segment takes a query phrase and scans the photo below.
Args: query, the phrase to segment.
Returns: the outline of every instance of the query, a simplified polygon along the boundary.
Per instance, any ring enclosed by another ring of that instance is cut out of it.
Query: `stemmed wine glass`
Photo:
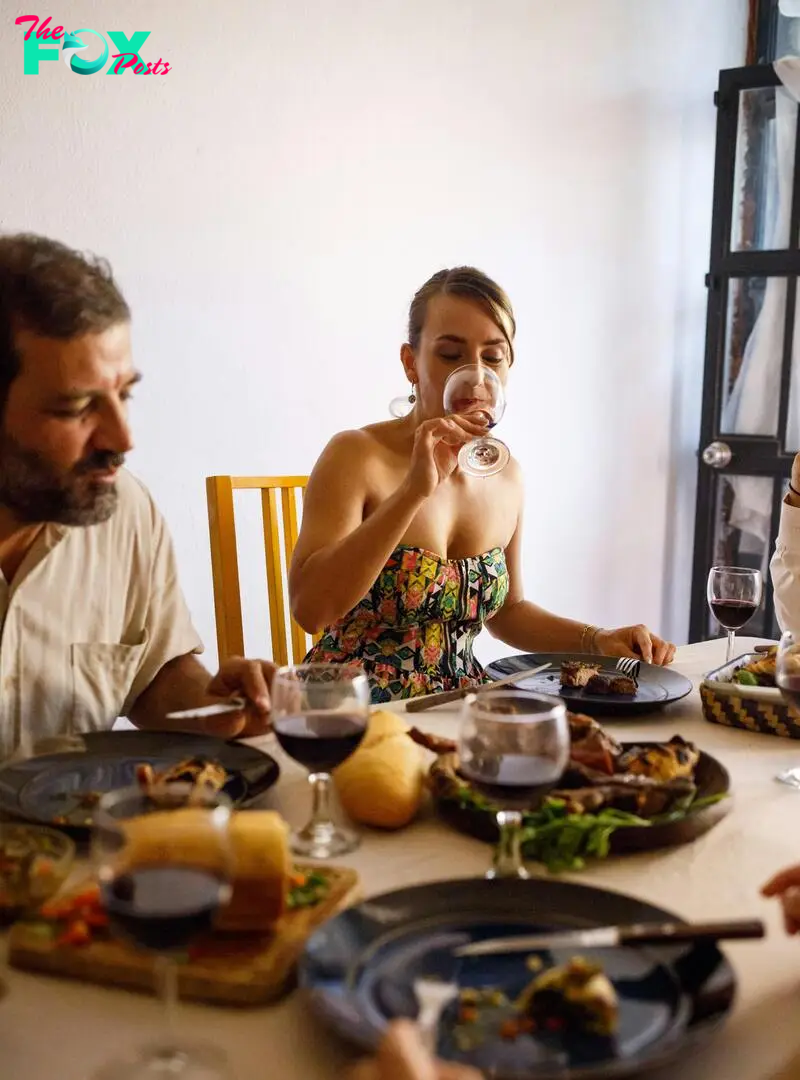
[[[445,383],[443,403],[446,414],[470,414],[484,419],[488,429],[493,428],[500,420],[505,410],[506,401],[502,383],[493,371],[480,365],[467,365],[454,370]],[[507,464],[510,458],[509,450],[503,442],[489,435],[483,435],[471,440],[461,448],[458,459],[461,470],[471,476],[486,477],[499,473]]]
[[[775,677],[776,683],[787,703],[794,709],[800,711],[800,642],[791,631],[785,631],[781,637],[776,657],[776,672]]]
[[[733,659],[735,640],[735,632],[743,627],[755,613],[761,601],[762,587],[762,578],[759,570],[749,568],[718,566],[710,569],[707,585],[707,597],[710,608],[717,621],[727,632],[727,652],[726,663]]]
[[[504,691],[488,690],[468,695],[464,700],[459,739],[459,771],[501,807],[495,814],[500,835],[493,866],[487,873],[488,878],[528,878],[528,872],[522,864],[520,846],[523,809],[532,809],[557,782],[567,766],[570,752],[570,735],[565,704],[559,700],[520,689]]]
[[[104,794],[93,815],[92,854],[106,911],[113,931],[134,945],[154,954],[165,1023],[164,1038],[141,1051],[135,1060],[110,1063],[97,1076],[103,1080],[144,1080],[168,1077],[178,1080],[230,1080],[224,1054],[211,1046],[183,1046],[175,1036],[174,1017],[177,1000],[177,962],[174,956],[211,927],[217,912],[229,901],[231,893],[232,859],[229,836],[230,802],[223,793],[176,782],[145,790],[138,786]]]
[[[278,741],[287,754],[308,769],[313,793],[312,816],[307,825],[292,836],[292,852],[316,859],[326,859],[355,850],[360,841],[356,832],[333,824],[330,811],[330,773],[357,749],[366,732],[370,710],[370,691],[368,678],[363,669],[355,665],[312,663],[280,668],[275,675],[272,691],[272,709],[273,725]]]
[[[776,656],[775,682],[787,704],[794,712],[800,712],[800,639],[790,631],[784,631],[781,637]],[[791,767],[776,775],[774,779],[800,790],[800,767]]]

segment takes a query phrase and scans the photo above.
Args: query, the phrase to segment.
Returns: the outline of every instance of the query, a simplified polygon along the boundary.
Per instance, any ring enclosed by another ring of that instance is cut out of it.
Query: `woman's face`
[[[445,382],[453,371],[466,365],[476,365],[493,371],[504,386],[508,375],[509,365],[509,350],[501,329],[479,305],[458,295],[438,294],[429,301],[418,349],[414,350],[407,344],[402,347],[401,358],[408,378],[416,384],[418,416],[429,418],[443,415],[443,394]],[[480,399],[483,395],[482,388],[478,385],[473,388],[473,398]]]

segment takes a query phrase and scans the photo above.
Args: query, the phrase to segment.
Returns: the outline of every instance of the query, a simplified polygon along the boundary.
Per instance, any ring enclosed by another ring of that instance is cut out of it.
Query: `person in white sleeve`
[[[789,489],[783,502],[776,548],[771,561],[771,572],[774,590],[775,608],[778,623],[781,629],[791,631],[796,635],[800,633],[800,453],[797,453],[793,463]]]

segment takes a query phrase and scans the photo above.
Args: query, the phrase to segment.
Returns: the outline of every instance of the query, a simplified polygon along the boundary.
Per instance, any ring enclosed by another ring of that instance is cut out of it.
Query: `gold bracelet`
[[[587,648],[586,643],[587,635],[591,635],[592,640],[600,628],[594,626],[591,624],[586,624],[581,631],[579,648],[581,652],[588,653],[593,651],[591,647]]]

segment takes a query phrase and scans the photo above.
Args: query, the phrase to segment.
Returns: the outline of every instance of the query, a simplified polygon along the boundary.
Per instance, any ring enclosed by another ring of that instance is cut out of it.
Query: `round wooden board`
[[[618,854],[634,851],[652,850],[690,843],[713,828],[730,810],[733,800],[729,797],[690,814],[679,820],[650,827],[620,827],[611,836],[611,853]],[[468,779],[456,773],[457,758],[455,754],[441,755],[431,766],[429,778],[434,803],[440,816],[453,827],[488,843],[497,843],[498,833],[493,811],[461,806],[456,795],[457,786],[471,786]],[[701,751],[695,774],[698,798],[730,793],[730,778],[726,769],[717,759]],[[639,741],[635,743],[622,743],[623,749],[660,745],[656,743]]]

